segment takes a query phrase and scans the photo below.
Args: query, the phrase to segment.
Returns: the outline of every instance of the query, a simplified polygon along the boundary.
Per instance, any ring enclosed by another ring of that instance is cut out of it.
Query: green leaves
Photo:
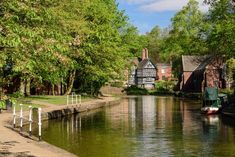
[[[12,64],[12,75],[19,77],[23,80],[27,77],[37,83],[46,82],[53,85],[61,82],[66,83],[70,78],[71,71],[77,71],[79,84],[83,84],[84,88],[88,86],[94,86],[93,91],[97,92],[102,85],[109,80],[119,78],[125,68],[126,62],[126,57],[130,56],[130,52],[135,53],[139,50],[141,41],[136,28],[128,26],[127,18],[123,11],[119,11],[115,0],[92,0],[94,1],[86,0],[75,1],[65,0],[58,1],[32,0],[27,1],[9,0],[0,1],[0,48],[1,52],[0,57],[0,67],[4,67],[8,64],[6,60]]]
[[[234,27],[235,19],[235,5],[234,1],[230,0],[212,0],[214,1],[210,1],[211,7],[207,16],[206,20],[210,25],[210,30],[206,32],[207,34],[207,40],[209,48],[212,53],[219,54],[223,54],[228,57],[234,57],[235,55],[235,40],[234,42],[235,34],[235,25]]]

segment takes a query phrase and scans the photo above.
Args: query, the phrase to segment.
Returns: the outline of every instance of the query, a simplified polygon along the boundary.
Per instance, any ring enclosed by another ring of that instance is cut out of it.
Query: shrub
[[[148,90],[144,88],[140,88],[136,86],[131,86],[124,89],[124,90],[127,94],[128,95],[148,95],[149,94]]]
[[[17,98],[21,98],[24,97],[24,94],[19,91],[14,92],[12,95],[11,93],[11,97]]]
[[[173,81],[166,81],[162,80],[164,81],[159,81],[155,83],[156,92],[161,93],[173,93],[173,90],[175,86],[175,82]]]
[[[220,91],[218,92],[226,94],[229,96],[233,96],[234,94],[234,90],[233,89],[229,89],[225,88],[227,89],[220,89]]]
[[[6,104],[4,100],[0,100],[0,109],[5,109],[6,108]]]
[[[123,82],[119,81],[120,82],[114,82],[110,83],[111,88],[112,87],[116,87],[120,88],[123,87]]]

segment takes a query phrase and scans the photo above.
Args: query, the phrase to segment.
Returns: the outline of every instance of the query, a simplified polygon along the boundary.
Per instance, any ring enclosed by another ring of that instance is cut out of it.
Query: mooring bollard
[[[29,106],[29,136],[33,135],[32,134],[32,106]]]
[[[24,105],[20,104],[20,132],[24,131],[23,130],[23,106]]]
[[[42,127],[41,118],[41,108],[38,108],[38,123],[39,133],[38,131],[39,138],[39,142],[41,139],[41,125]]]
[[[13,103],[13,128],[17,127],[16,126],[16,114],[15,105],[17,104]]]

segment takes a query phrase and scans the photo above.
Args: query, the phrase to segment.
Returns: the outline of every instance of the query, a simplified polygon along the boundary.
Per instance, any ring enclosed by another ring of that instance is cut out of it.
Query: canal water
[[[167,157],[172,156],[181,157],[183,156],[188,157],[195,156],[216,157],[235,156],[235,120],[217,115],[213,116],[204,116],[200,114],[201,101],[191,100],[182,100],[173,97],[143,96],[141,97],[133,97],[125,99],[121,104],[107,107],[80,115],[79,114],[50,121],[43,123],[43,139],[47,142],[73,153],[81,157]]]

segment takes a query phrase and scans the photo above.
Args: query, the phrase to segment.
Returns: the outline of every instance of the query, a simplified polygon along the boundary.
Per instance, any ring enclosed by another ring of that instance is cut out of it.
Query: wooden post
[[[13,103],[13,128],[17,127],[16,126],[16,114],[15,105],[17,104]]]
[[[24,105],[20,104],[20,132],[24,131],[23,130],[23,106]]]
[[[29,106],[29,136],[33,135],[32,134],[32,106]]]
[[[41,139],[41,128],[42,124],[41,119],[41,108],[38,108],[38,126],[39,130],[38,132],[39,138],[39,142]]]

